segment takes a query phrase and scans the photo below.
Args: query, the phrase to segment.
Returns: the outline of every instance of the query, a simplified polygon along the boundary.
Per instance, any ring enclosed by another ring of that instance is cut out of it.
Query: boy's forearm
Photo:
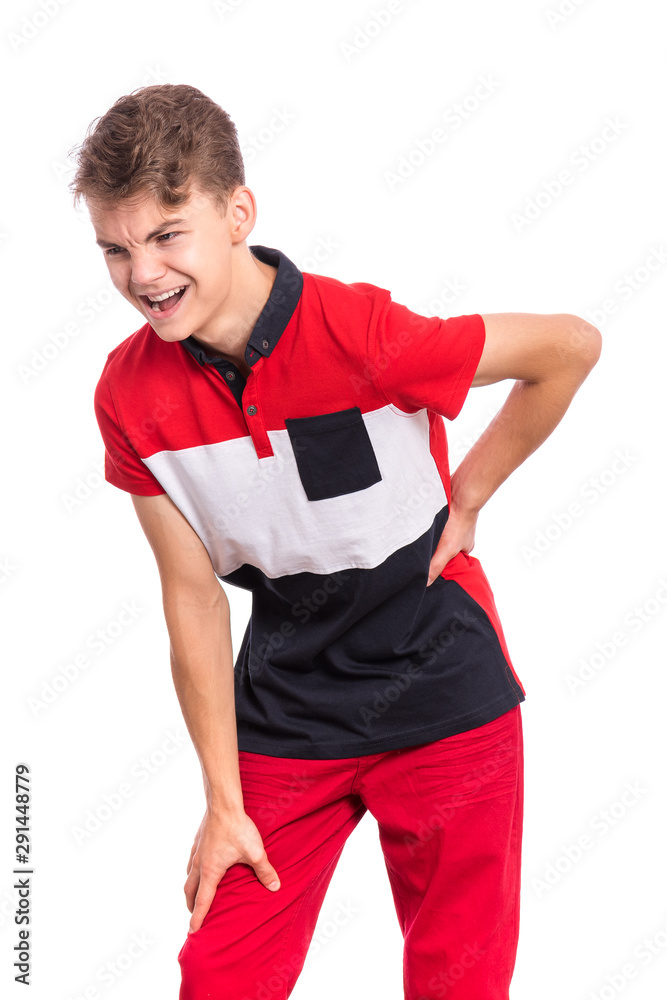
[[[207,806],[211,812],[230,813],[244,812],[239,770],[237,733],[234,698],[234,675],[228,601],[222,590],[214,605],[197,606],[184,592],[173,591],[163,596],[165,616],[170,638],[172,676],[184,719],[199,758],[202,769]]]
[[[591,369],[593,364],[583,361],[554,377],[537,382],[516,381],[503,406],[457,467],[451,479],[452,508],[462,512],[477,513],[506,478],[531,454],[542,444],[561,420],[577,390]]]

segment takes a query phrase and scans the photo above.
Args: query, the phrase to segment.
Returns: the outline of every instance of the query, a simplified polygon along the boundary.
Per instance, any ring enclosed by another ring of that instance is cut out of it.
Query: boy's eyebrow
[[[150,232],[145,239],[144,242],[148,242],[152,239],[178,225],[186,224],[188,220],[182,219],[172,219],[166,221],[162,224]],[[117,246],[117,243],[112,243],[100,238],[96,239],[97,245],[103,248],[111,248]]]

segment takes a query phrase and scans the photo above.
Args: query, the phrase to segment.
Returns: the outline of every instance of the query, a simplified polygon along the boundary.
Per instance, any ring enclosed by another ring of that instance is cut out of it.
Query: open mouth
[[[146,295],[141,295],[140,298],[145,305],[152,316],[166,317],[174,313],[181,301],[188,287],[187,285],[175,289],[156,297],[150,297]]]

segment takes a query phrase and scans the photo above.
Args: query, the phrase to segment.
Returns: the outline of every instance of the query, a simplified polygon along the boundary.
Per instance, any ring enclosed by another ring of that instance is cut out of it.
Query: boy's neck
[[[246,379],[251,370],[245,359],[245,350],[248,340],[269,297],[277,274],[277,268],[258,260],[244,242],[233,249],[240,252],[232,258],[232,290],[227,310],[220,327],[213,338],[194,336],[209,354],[224,358],[234,363]]]

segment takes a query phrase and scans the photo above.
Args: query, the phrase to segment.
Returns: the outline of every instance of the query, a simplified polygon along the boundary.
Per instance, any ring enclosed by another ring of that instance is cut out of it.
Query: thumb
[[[253,865],[256,876],[263,885],[272,891],[277,891],[280,887],[280,881],[278,875],[265,854],[264,859]]]

